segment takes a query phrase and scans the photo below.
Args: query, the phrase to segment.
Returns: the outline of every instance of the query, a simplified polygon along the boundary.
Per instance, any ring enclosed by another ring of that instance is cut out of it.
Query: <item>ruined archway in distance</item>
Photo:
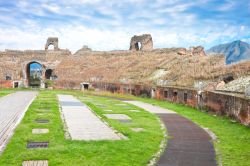
[[[55,48],[56,47],[52,44],[49,44],[48,47],[47,51],[48,50],[54,50]]]
[[[140,51],[138,50],[147,51],[151,51],[153,48],[153,42],[152,38],[150,34],[142,34],[144,35],[136,36],[136,35],[131,38],[130,45],[130,50],[133,51]]]
[[[29,88],[30,87],[40,87],[42,76],[42,68],[43,68],[41,64],[35,61],[28,63],[26,69],[26,74]]]
[[[46,49],[47,51],[50,45],[54,46],[54,50],[59,50],[58,45],[58,38],[56,37],[49,37],[47,40],[45,47],[45,51]]]
[[[136,47],[137,52],[138,51],[142,49],[142,45],[141,42],[137,42],[135,47]]]

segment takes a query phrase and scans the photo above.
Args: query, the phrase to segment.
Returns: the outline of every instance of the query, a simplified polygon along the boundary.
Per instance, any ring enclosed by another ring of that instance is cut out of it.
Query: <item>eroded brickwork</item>
[[[100,83],[93,83],[93,87],[100,90],[111,91],[109,92],[115,93],[132,94],[138,96],[148,96],[152,95],[152,89],[156,89],[155,90],[154,98],[161,100],[164,100],[176,103],[183,104],[200,109],[209,111],[219,115],[227,116],[245,125],[250,126],[250,98],[242,97],[245,95],[237,95],[227,94],[220,92],[211,92],[207,91],[203,92],[200,92],[194,89],[178,87],[153,87],[140,85],[122,84],[117,84],[98,82]]]
[[[250,126],[250,99],[248,99],[240,95],[229,95],[225,93],[219,92],[205,92],[205,105],[209,111],[215,112],[216,114],[221,115],[225,115],[233,119],[238,121],[243,124],[248,125]]]
[[[136,36],[136,35],[131,38],[130,46],[130,50],[132,51],[136,51],[143,50],[141,51],[145,50],[148,51],[153,50],[153,42],[152,38],[150,34],[142,34],[144,35]],[[139,46],[140,45],[142,46]]]
[[[70,55],[71,55],[70,51],[66,50],[56,50],[58,51],[51,50],[47,51],[43,50],[27,50],[23,51],[11,50],[5,50],[4,52],[0,52],[0,68],[1,86],[6,87],[5,83],[2,82],[6,81],[10,82],[15,81],[22,81],[23,85],[27,88],[27,68],[30,63],[35,62],[41,64],[43,68],[43,77],[45,80],[45,72],[47,69],[51,69],[56,71],[57,66],[64,58],[69,56]],[[8,85],[7,87],[9,87],[9,83]]]

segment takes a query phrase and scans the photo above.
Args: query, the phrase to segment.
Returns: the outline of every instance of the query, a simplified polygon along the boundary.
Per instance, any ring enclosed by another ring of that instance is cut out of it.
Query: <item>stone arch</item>
[[[144,50],[149,51],[153,49],[153,42],[152,38],[150,34],[144,34],[140,36],[136,36],[136,35],[131,38],[130,45],[130,50],[133,51],[137,51],[142,50],[142,51]]]
[[[36,61],[32,61],[28,63],[27,62],[25,69],[26,79],[26,83],[28,87],[33,86],[31,83],[32,79],[31,81],[31,72],[30,68],[31,70],[31,65],[33,64],[37,64],[40,66],[40,70],[42,71],[37,71],[37,77],[39,77],[35,79],[40,80],[39,82],[41,83],[39,84],[41,84],[42,79],[43,75],[43,69],[44,67],[41,62]],[[40,85],[38,85],[37,86],[41,87],[40,86]]]
[[[135,43],[134,46],[135,50],[137,51],[141,50],[142,46],[141,42],[139,41]]]
[[[45,50],[48,50],[48,48],[51,44],[52,45],[54,46],[54,50],[59,50],[58,45],[58,38],[56,37],[49,37],[47,40],[45,47]]]
[[[50,43],[48,46],[48,49],[46,50],[54,50],[55,48],[54,44]]]

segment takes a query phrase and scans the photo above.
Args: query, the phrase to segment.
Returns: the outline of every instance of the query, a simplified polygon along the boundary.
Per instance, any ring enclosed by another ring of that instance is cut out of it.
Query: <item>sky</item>
[[[30,65],[30,69],[33,70],[42,70],[42,65],[38,63],[33,63],[31,64]]]
[[[74,52],[86,45],[95,50],[125,50],[129,49],[130,38],[134,35],[139,35],[148,33],[152,35],[155,48],[182,47],[187,47],[201,45],[207,49],[218,44],[230,42],[236,40],[241,40],[250,43],[250,0],[0,0],[0,50],[11,49],[18,49],[22,50],[29,49],[44,49],[46,41],[48,37],[59,37],[59,47],[63,49],[68,49]]]

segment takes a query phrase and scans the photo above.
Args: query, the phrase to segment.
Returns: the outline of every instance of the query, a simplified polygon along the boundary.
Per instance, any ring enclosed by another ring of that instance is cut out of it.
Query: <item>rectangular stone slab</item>
[[[59,102],[61,107],[61,112],[63,115],[66,127],[72,140],[120,140],[121,138],[115,131],[108,126],[93,113],[87,106],[71,95],[58,95]]]
[[[131,130],[135,132],[140,132],[145,130],[142,128],[131,128]]]
[[[45,134],[49,132],[49,129],[32,129],[32,134]]]
[[[38,123],[49,123],[49,120],[47,119],[36,119],[35,122]]]
[[[23,161],[22,166],[48,166],[48,160],[31,160],[29,161]]]
[[[121,120],[130,120],[132,119],[128,116],[124,114],[105,114],[103,115],[110,119]]]
[[[29,142],[28,141],[27,146],[28,149],[39,148],[48,148],[49,142]]]

